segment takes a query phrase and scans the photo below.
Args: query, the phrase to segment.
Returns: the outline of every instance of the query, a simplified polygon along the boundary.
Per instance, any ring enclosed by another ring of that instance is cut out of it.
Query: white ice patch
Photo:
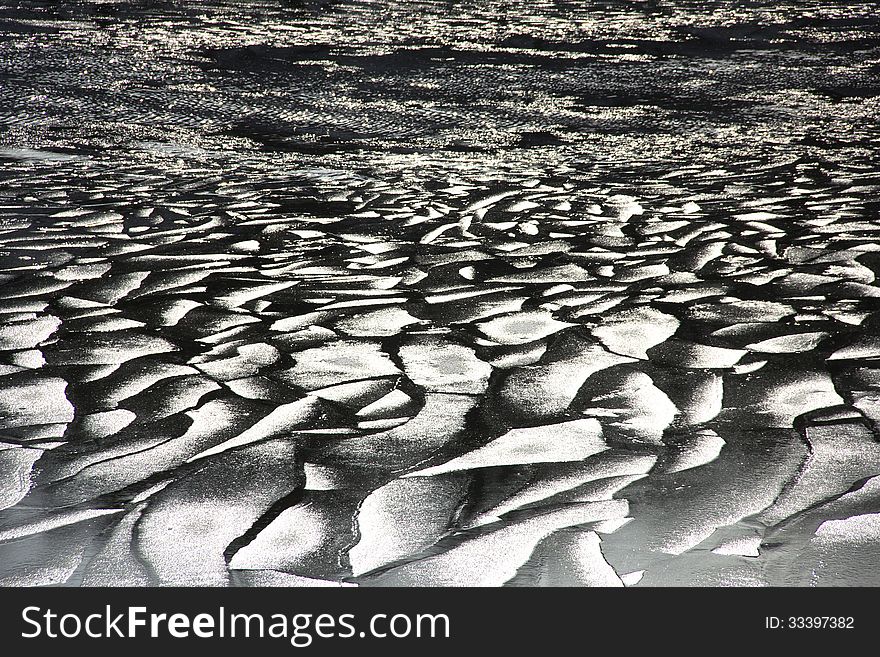
[[[708,429],[703,429],[676,441],[663,472],[671,473],[679,472],[701,466],[711,462],[718,457],[726,443],[717,433]]]
[[[407,478],[394,480],[372,492],[361,505],[357,517],[360,540],[348,553],[353,572],[356,576],[403,558],[417,554],[434,544],[449,528],[453,513],[466,490],[460,479],[439,477]]]
[[[480,323],[477,326],[485,336],[497,343],[510,345],[531,342],[542,338],[574,325],[553,319],[551,313],[544,311],[522,311]]]
[[[601,425],[593,418],[535,427],[512,429],[498,438],[479,448],[443,464],[407,474],[406,476],[429,476],[455,471],[504,465],[517,465],[533,463],[578,461],[608,449],[602,437]]]
[[[5,383],[0,389],[0,426],[9,427],[71,422],[74,417],[74,407],[68,400],[65,393],[68,383],[62,378],[37,376],[29,373],[25,376],[14,375],[6,378]]]
[[[316,417],[320,410],[320,403],[315,397],[307,397],[297,401],[279,406],[255,424],[237,436],[191,457],[188,462],[200,459],[241,446],[287,433],[297,428],[303,428]]]
[[[745,348],[750,351],[769,353],[793,353],[809,351],[813,350],[821,341],[828,337],[828,334],[824,332],[808,332],[775,337],[747,345]]]
[[[759,535],[747,535],[726,541],[711,551],[715,554],[731,556],[735,556],[756,557],[760,556],[759,548],[762,540]]]
[[[472,527],[495,522],[506,513],[551,497],[565,491],[571,490],[588,482],[605,478],[629,475],[643,475],[648,473],[658,458],[652,455],[630,455],[622,456],[606,453],[594,458],[589,459],[581,463],[558,467],[558,473],[546,475],[527,485],[500,503],[477,515],[472,522]]]
[[[677,331],[680,322],[674,317],[648,307],[642,307],[613,313],[604,316],[601,324],[592,330],[593,334],[612,352],[641,359],[647,359],[646,350],[665,341]]]
[[[0,510],[8,508],[13,506],[23,499],[30,489],[31,483],[31,473],[33,465],[43,454],[43,449],[11,447],[0,449]]]
[[[625,516],[628,511],[628,503],[622,499],[606,502],[596,502],[573,505],[502,527],[494,531],[470,537],[445,552],[394,568],[376,578],[376,582],[381,585],[426,586],[500,586],[514,577],[521,566],[529,560],[539,542],[561,528]]]
[[[368,337],[372,336],[383,337],[395,335],[407,326],[420,322],[418,318],[412,316],[406,310],[396,307],[391,307],[350,316],[335,323],[334,328],[350,335]]]
[[[484,392],[492,370],[491,366],[476,357],[473,348],[432,337],[416,339],[400,347],[399,354],[408,377],[415,383],[430,391],[478,394]]]
[[[50,315],[29,320],[9,322],[0,326],[0,350],[31,349],[40,345],[55,332],[62,322],[59,318]]]
[[[642,579],[646,571],[644,570],[639,570],[630,573],[622,574],[620,578],[624,585],[628,587],[637,585]]]

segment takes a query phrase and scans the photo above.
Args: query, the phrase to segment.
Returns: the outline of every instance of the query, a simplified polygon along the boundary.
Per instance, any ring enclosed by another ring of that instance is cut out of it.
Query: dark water
[[[880,25],[873,2],[267,2],[19,2],[0,7],[0,583],[8,585],[852,585],[880,583],[880,342],[878,117]]]

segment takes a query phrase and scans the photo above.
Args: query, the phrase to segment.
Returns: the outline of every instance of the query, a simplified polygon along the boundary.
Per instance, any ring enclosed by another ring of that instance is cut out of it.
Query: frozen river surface
[[[0,585],[762,586],[880,585],[880,157],[880,22],[873,2],[752,2],[71,2],[16,1],[0,9]]]

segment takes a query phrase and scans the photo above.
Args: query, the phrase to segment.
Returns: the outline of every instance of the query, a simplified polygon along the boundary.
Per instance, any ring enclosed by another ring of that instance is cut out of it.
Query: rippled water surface
[[[880,24],[874,3],[626,1],[542,2],[49,2],[20,0],[0,8],[0,585],[113,585],[810,586],[880,584],[880,284],[878,119]]]

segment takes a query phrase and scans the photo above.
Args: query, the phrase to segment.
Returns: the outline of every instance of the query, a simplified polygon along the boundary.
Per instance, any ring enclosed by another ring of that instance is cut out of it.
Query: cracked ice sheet
[[[627,516],[628,506],[625,500],[576,504],[531,518],[502,526],[496,529],[464,538],[461,542],[442,553],[395,567],[383,573],[361,581],[363,585],[388,586],[500,586],[514,577],[518,569],[529,559],[538,543],[558,529],[570,526]]]
[[[297,469],[296,450],[292,443],[281,439],[250,446],[240,451],[222,454],[200,461],[197,468],[183,475],[150,499],[134,529],[136,549],[155,578],[162,584],[181,584],[215,586],[228,584],[227,564],[224,554],[231,543],[247,532],[272,505],[304,484],[304,475]]]

